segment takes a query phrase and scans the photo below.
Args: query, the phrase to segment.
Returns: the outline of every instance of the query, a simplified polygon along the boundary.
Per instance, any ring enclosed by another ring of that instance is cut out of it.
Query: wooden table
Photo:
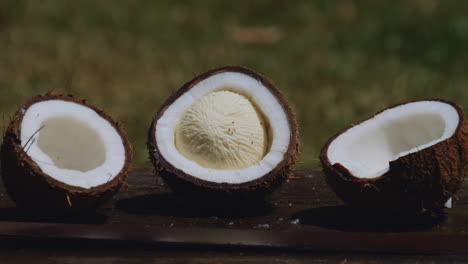
[[[326,185],[320,171],[298,171],[278,190],[264,202],[244,204],[219,208],[187,202],[171,193],[150,169],[133,170],[128,179],[128,185],[105,207],[95,212],[81,212],[77,214],[64,214],[59,212],[27,211],[16,208],[0,186],[0,262],[23,263],[343,263],[468,263],[468,192],[461,191],[454,202],[454,208],[446,210],[446,214],[435,217],[422,217],[414,218],[374,215],[370,212],[358,212],[345,206]]]

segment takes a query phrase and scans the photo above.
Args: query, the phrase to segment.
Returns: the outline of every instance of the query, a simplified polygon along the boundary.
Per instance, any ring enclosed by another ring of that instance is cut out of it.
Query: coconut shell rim
[[[148,137],[148,145],[150,152],[150,158],[153,164],[160,173],[163,170],[185,181],[200,187],[222,190],[230,189],[231,190],[240,190],[261,185],[267,182],[272,182],[279,176],[277,175],[285,166],[291,166],[298,160],[299,146],[299,135],[297,121],[294,113],[283,94],[274,86],[271,80],[252,70],[242,66],[232,65],[226,65],[207,71],[196,76],[185,84],[166,100],[153,117]],[[188,174],[177,168],[169,162],[161,155],[155,136],[156,125],[158,120],[160,119],[170,105],[186,92],[200,82],[212,76],[224,72],[239,72],[251,77],[261,82],[263,86],[267,88],[272,95],[280,102],[287,117],[291,132],[288,149],[285,153],[282,161],[274,168],[265,174],[253,180],[237,184],[221,182],[221,183],[207,181]]]

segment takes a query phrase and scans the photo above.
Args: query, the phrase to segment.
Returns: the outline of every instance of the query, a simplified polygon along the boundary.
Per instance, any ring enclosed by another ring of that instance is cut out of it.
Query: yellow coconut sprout
[[[267,150],[268,145],[267,136],[267,131],[261,116],[249,99],[242,95],[228,91],[218,91],[207,94],[198,100],[186,110],[178,122],[175,131],[175,146],[182,155],[191,160],[206,168],[223,169],[239,169],[248,167],[258,163],[264,156]]]

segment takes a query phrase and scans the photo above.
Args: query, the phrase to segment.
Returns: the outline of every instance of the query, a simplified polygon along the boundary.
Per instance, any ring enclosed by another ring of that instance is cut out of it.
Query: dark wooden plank
[[[343,205],[325,183],[323,176],[319,171],[299,171],[265,202],[244,204],[238,207],[214,208],[204,205],[199,205],[182,200],[167,189],[159,177],[153,175],[152,169],[136,170],[129,176],[127,188],[119,193],[111,203],[96,212],[83,212],[79,215],[68,215],[57,212],[27,211],[16,208],[4,193],[0,197],[0,236],[11,239],[39,239],[87,241],[132,242],[166,245],[191,246],[197,245],[216,246],[269,247],[283,249],[302,249],[323,251],[413,253],[468,253],[468,205],[465,192],[460,193],[453,209],[446,210],[447,214],[436,218],[421,218],[415,219],[388,217],[353,211]]]
[[[261,248],[321,251],[328,252],[411,253],[429,254],[468,253],[468,236],[460,233],[430,232],[415,232],[391,233],[313,231],[306,228],[286,231],[209,228],[165,228],[148,226],[115,224],[111,225],[97,225],[3,222],[0,226],[0,236],[4,239],[33,239],[44,242],[57,240],[76,245],[83,243],[112,246],[124,243],[153,244],[164,246],[192,247]]]
[[[33,249],[18,249],[0,250],[0,258],[3,263],[9,263],[26,264],[33,263],[37,264],[48,263],[70,264],[81,263],[89,264],[92,263],[123,263],[136,264],[140,263],[179,264],[195,263],[218,264],[222,263],[233,264],[263,264],[267,263],[280,264],[378,264],[414,263],[423,264],[428,263],[449,264],[454,264],[467,263],[467,257],[464,255],[433,255],[429,256],[421,255],[387,255],[379,254],[372,255],[352,254],[348,253],[344,254],[334,254],[303,252],[294,252],[229,250],[219,251],[198,249],[196,250],[183,250],[177,249],[173,250],[141,249],[128,249],[124,248],[104,249],[103,248],[82,250],[70,249],[31,248]]]
[[[267,263],[282,264],[376,264],[416,263],[421,264],[427,263],[450,264],[467,263],[467,255],[417,255],[353,254],[348,253],[336,254],[301,252],[261,251],[231,250],[220,251],[201,249],[191,250],[169,249],[163,250],[151,249],[103,248],[81,250],[66,248],[59,249],[41,248],[32,248],[28,249],[16,249],[0,250],[0,258],[2,263],[9,263],[26,264],[33,263],[37,264],[46,263],[72,264],[77,263],[123,263],[135,264],[142,263],[175,264],[199,263],[214,264],[226,263],[231,264],[263,264]]]

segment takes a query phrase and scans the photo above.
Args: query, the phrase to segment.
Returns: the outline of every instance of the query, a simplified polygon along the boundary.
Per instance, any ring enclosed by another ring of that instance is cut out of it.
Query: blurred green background
[[[270,78],[287,97],[296,111],[300,127],[303,154],[297,168],[319,167],[317,155],[326,139],[346,126],[365,118],[389,105],[407,100],[441,97],[468,107],[468,1],[450,0],[354,1],[350,0],[296,1],[151,1],[121,0],[39,1],[1,0],[0,5],[0,109],[3,129],[16,107],[29,97],[51,91],[71,93],[85,98],[124,123],[135,150],[135,166],[150,166],[146,146],[146,133],[153,115],[164,100],[182,85],[197,74],[221,65],[236,64],[251,68]]]

